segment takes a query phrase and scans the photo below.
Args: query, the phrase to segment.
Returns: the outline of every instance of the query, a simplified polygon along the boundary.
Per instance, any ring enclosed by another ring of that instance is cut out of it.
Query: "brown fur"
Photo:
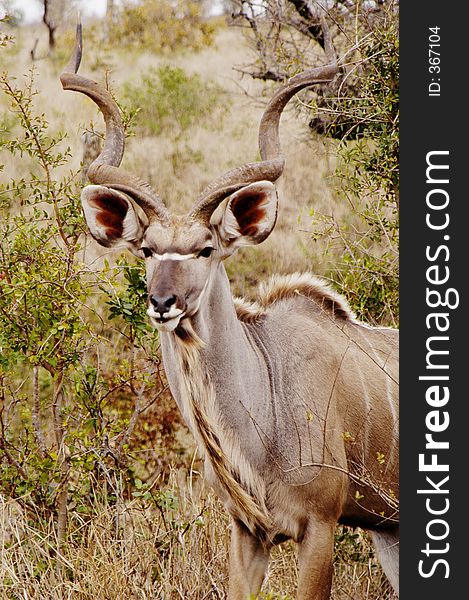
[[[106,229],[106,233],[108,237],[117,239],[121,237],[123,233],[123,222],[128,210],[128,206],[126,202],[120,198],[114,195],[110,196],[103,195],[94,199],[93,203],[96,208],[100,209],[96,216],[96,221]]]
[[[264,200],[265,202],[265,197],[262,193],[255,197],[249,197],[247,203],[245,198],[241,196],[233,200],[231,204],[232,211],[238,222],[241,235],[246,236],[255,235],[257,230],[257,224],[263,220],[266,215],[266,211],[259,207]],[[245,205],[249,207],[246,209]]]

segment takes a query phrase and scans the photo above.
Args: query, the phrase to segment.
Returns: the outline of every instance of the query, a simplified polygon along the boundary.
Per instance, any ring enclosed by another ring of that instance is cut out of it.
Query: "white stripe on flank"
[[[179,261],[188,260],[196,257],[196,253],[184,254],[175,253],[167,252],[169,253],[159,254],[153,253],[153,257],[160,261],[171,260]]]

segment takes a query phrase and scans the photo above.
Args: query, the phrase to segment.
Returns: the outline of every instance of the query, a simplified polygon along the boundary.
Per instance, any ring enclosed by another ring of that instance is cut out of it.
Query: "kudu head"
[[[306,71],[294,77],[273,96],[262,117],[259,130],[260,162],[246,164],[228,171],[208,185],[200,195],[187,215],[175,216],[170,213],[157,193],[149,185],[119,169],[124,150],[124,130],[119,109],[108,91],[101,85],[77,74],[81,59],[82,46],[81,28],[79,24],[74,54],[61,76],[63,89],[77,91],[87,95],[98,105],[106,123],[106,135],[103,150],[88,169],[88,177],[92,184],[85,187],[81,195],[84,213],[91,234],[99,244],[107,247],[124,246],[146,261],[149,315],[154,327],[164,331],[173,331],[183,319],[194,316],[204,301],[205,293],[220,261],[230,255],[240,246],[260,243],[271,233],[276,221],[278,201],[274,183],[282,174],[284,163],[279,140],[279,124],[281,113],[288,102],[298,91],[313,84],[329,82],[338,71],[328,29],[325,38],[326,54],[330,62],[327,66]]]

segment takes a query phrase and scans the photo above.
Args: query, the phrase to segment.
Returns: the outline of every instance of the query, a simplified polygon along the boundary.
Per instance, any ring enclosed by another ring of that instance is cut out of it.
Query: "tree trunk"
[[[58,27],[63,21],[65,7],[64,0],[43,0],[44,6],[43,22],[47,26],[49,35],[49,52],[53,52],[56,44],[56,31]]]

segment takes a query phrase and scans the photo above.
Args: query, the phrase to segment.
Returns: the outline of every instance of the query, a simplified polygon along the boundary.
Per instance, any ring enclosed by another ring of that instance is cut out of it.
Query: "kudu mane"
[[[238,318],[244,322],[256,322],[262,318],[273,304],[286,300],[294,300],[304,296],[309,299],[323,311],[327,312],[334,319],[350,321],[355,321],[355,315],[343,297],[338,294],[323,280],[309,273],[294,273],[287,275],[274,275],[266,282],[261,283],[258,288],[256,300],[252,301],[237,297],[233,298]]]

